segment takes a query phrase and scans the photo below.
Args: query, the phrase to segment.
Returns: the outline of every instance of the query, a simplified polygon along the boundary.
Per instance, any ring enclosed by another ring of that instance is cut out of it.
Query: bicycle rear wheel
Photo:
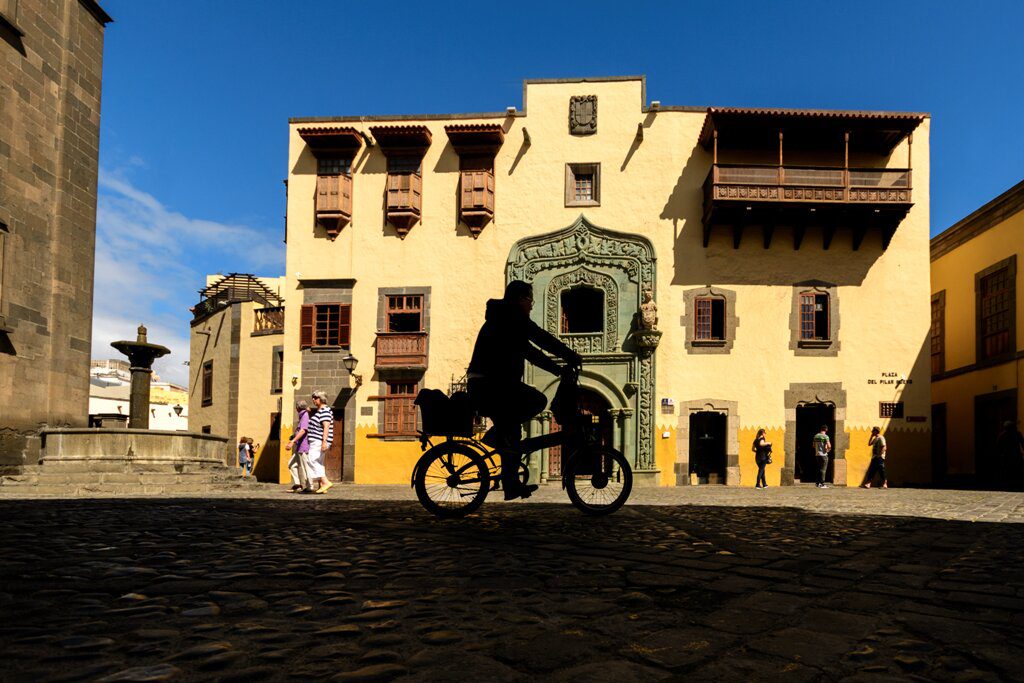
[[[631,467],[623,454],[615,449],[599,446],[584,446],[572,455],[563,476],[567,493],[574,506],[585,514],[597,516],[609,514],[619,509],[630,496],[633,480]]]
[[[440,518],[460,518],[472,513],[482,505],[490,487],[490,474],[484,458],[474,450],[457,442],[445,442],[427,451],[420,459],[416,466],[415,488],[418,499],[425,509]]]

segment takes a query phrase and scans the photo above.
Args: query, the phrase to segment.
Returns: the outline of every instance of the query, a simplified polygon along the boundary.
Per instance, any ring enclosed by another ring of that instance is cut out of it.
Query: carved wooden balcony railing
[[[823,167],[793,166],[714,164],[705,183],[705,198],[711,202],[722,200],[769,202],[829,202],[911,204],[911,171],[907,169],[850,169]]]
[[[819,211],[814,220],[831,222],[826,231],[826,242],[834,231],[836,211],[845,212],[846,220],[856,223],[854,249],[858,248],[867,225],[874,224],[884,229],[883,244],[887,245],[896,226],[912,205],[911,169],[854,168],[776,165],[734,164],[713,164],[704,184],[704,246],[707,246],[711,228],[717,224],[732,225],[734,233],[734,245],[737,249],[743,226],[752,222],[770,226],[777,221],[784,221],[782,210],[789,211],[788,218],[795,220],[799,234],[803,234],[803,223],[812,222],[813,211]],[[770,242],[770,227],[766,227],[765,248]],[[802,214],[792,212],[801,208],[811,210]]]
[[[377,370],[398,369],[408,369],[425,370],[427,366],[427,346],[428,334],[424,332],[377,332],[375,366]]]
[[[284,329],[284,320],[285,310],[284,306],[278,306],[274,307],[267,307],[254,310],[254,322],[253,333],[266,334],[279,333],[283,333]]]

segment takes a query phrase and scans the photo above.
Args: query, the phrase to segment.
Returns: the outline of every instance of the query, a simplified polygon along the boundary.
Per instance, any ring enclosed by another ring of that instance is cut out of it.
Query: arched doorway
[[[595,390],[583,387],[580,393],[580,407],[583,414],[593,416],[599,426],[599,432],[601,443],[608,446],[613,445],[613,424],[608,401],[599,393]],[[547,470],[549,479],[561,476],[562,470],[562,446],[556,446],[548,450],[548,466]],[[552,433],[561,431],[561,427],[553,417],[550,428]]]
[[[830,452],[825,482],[834,482],[834,463],[836,455],[836,432],[835,405],[830,402],[801,403],[796,409],[796,443],[795,478],[803,483],[815,482],[820,470],[820,462],[815,453],[813,442],[814,437],[824,426],[834,449]]]

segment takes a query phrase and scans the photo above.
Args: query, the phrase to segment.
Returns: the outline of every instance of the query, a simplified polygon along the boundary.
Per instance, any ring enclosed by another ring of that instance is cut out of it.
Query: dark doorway
[[[580,388],[580,409],[583,414],[593,416],[597,419],[599,426],[599,437],[603,445],[613,446],[613,423],[609,411],[610,407],[607,401],[597,392],[586,388]],[[558,446],[548,449],[548,478],[560,477],[562,472],[561,466],[562,462],[562,446]],[[552,433],[560,431],[561,427],[556,420],[552,419],[550,428]]]
[[[827,483],[833,481],[834,462],[837,437],[835,431],[835,406],[830,403],[809,403],[796,406],[796,436],[795,479],[805,483],[816,483],[819,464],[814,452],[813,439],[822,426],[826,426],[832,447],[829,457],[829,462],[826,478]]]
[[[944,403],[932,405],[931,421],[932,437],[931,447],[932,463],[932,484],[944,484],[948,470],[947,437],[947,407]]]
[[[259,458],[255,464],[253,474],[258,481],[265,482],[277,482],[279,477],[280,457],[280,439],[281,415],[278,411],[270,414],[269,432],[264,442]]]
[[[689,418],[689,447],[690,457],[689,470],[691,474],[696,474],[699,483],[725,483],[727,460],[726,432],[727,416],[723,413],[708,411],[692,412]]]
[[[1013,389],[983,395],[975,397],[975,473],[979,484],[993,488],[1010,488],[1011,482],[1005,476],[996,447],[996,441],[1006,421],[1017,423],[1017,391]]]
[[[343,481],[344,407],[331,407],[334,418],[333,441],[325,456],[324,462],[327,478],[333,482]]]

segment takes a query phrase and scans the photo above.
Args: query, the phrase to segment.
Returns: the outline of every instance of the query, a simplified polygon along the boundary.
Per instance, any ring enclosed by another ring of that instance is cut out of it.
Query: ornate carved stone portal
[[[597,95],[575,96],[570,98],[569,115],[569,129],[571,135],[587,135],[596,133],[597,127]]]
[[[506,267],[506,281],[518,279],[533,283],[539,304],[533,314],[535,321],[586,357],[581,382],[603,396],[622,421],[620,448],[635,465],[639,483],[654,483],[656,472],[654,454],[654,356],[637,345],[631,332],[638,326],[644,291],[655,289],[655,257],[653,247],[647,239],[639,235],[612,231],[595,226],[581,215],[573,224],[561,230],[520,240],[511,250]],[[565,333],[561,331],[561,293],[577,287],[588,287],[604,293],[603,329],[592,333]],[[528,371],[527,380],[552,398],[557,379],[538,369]]]

